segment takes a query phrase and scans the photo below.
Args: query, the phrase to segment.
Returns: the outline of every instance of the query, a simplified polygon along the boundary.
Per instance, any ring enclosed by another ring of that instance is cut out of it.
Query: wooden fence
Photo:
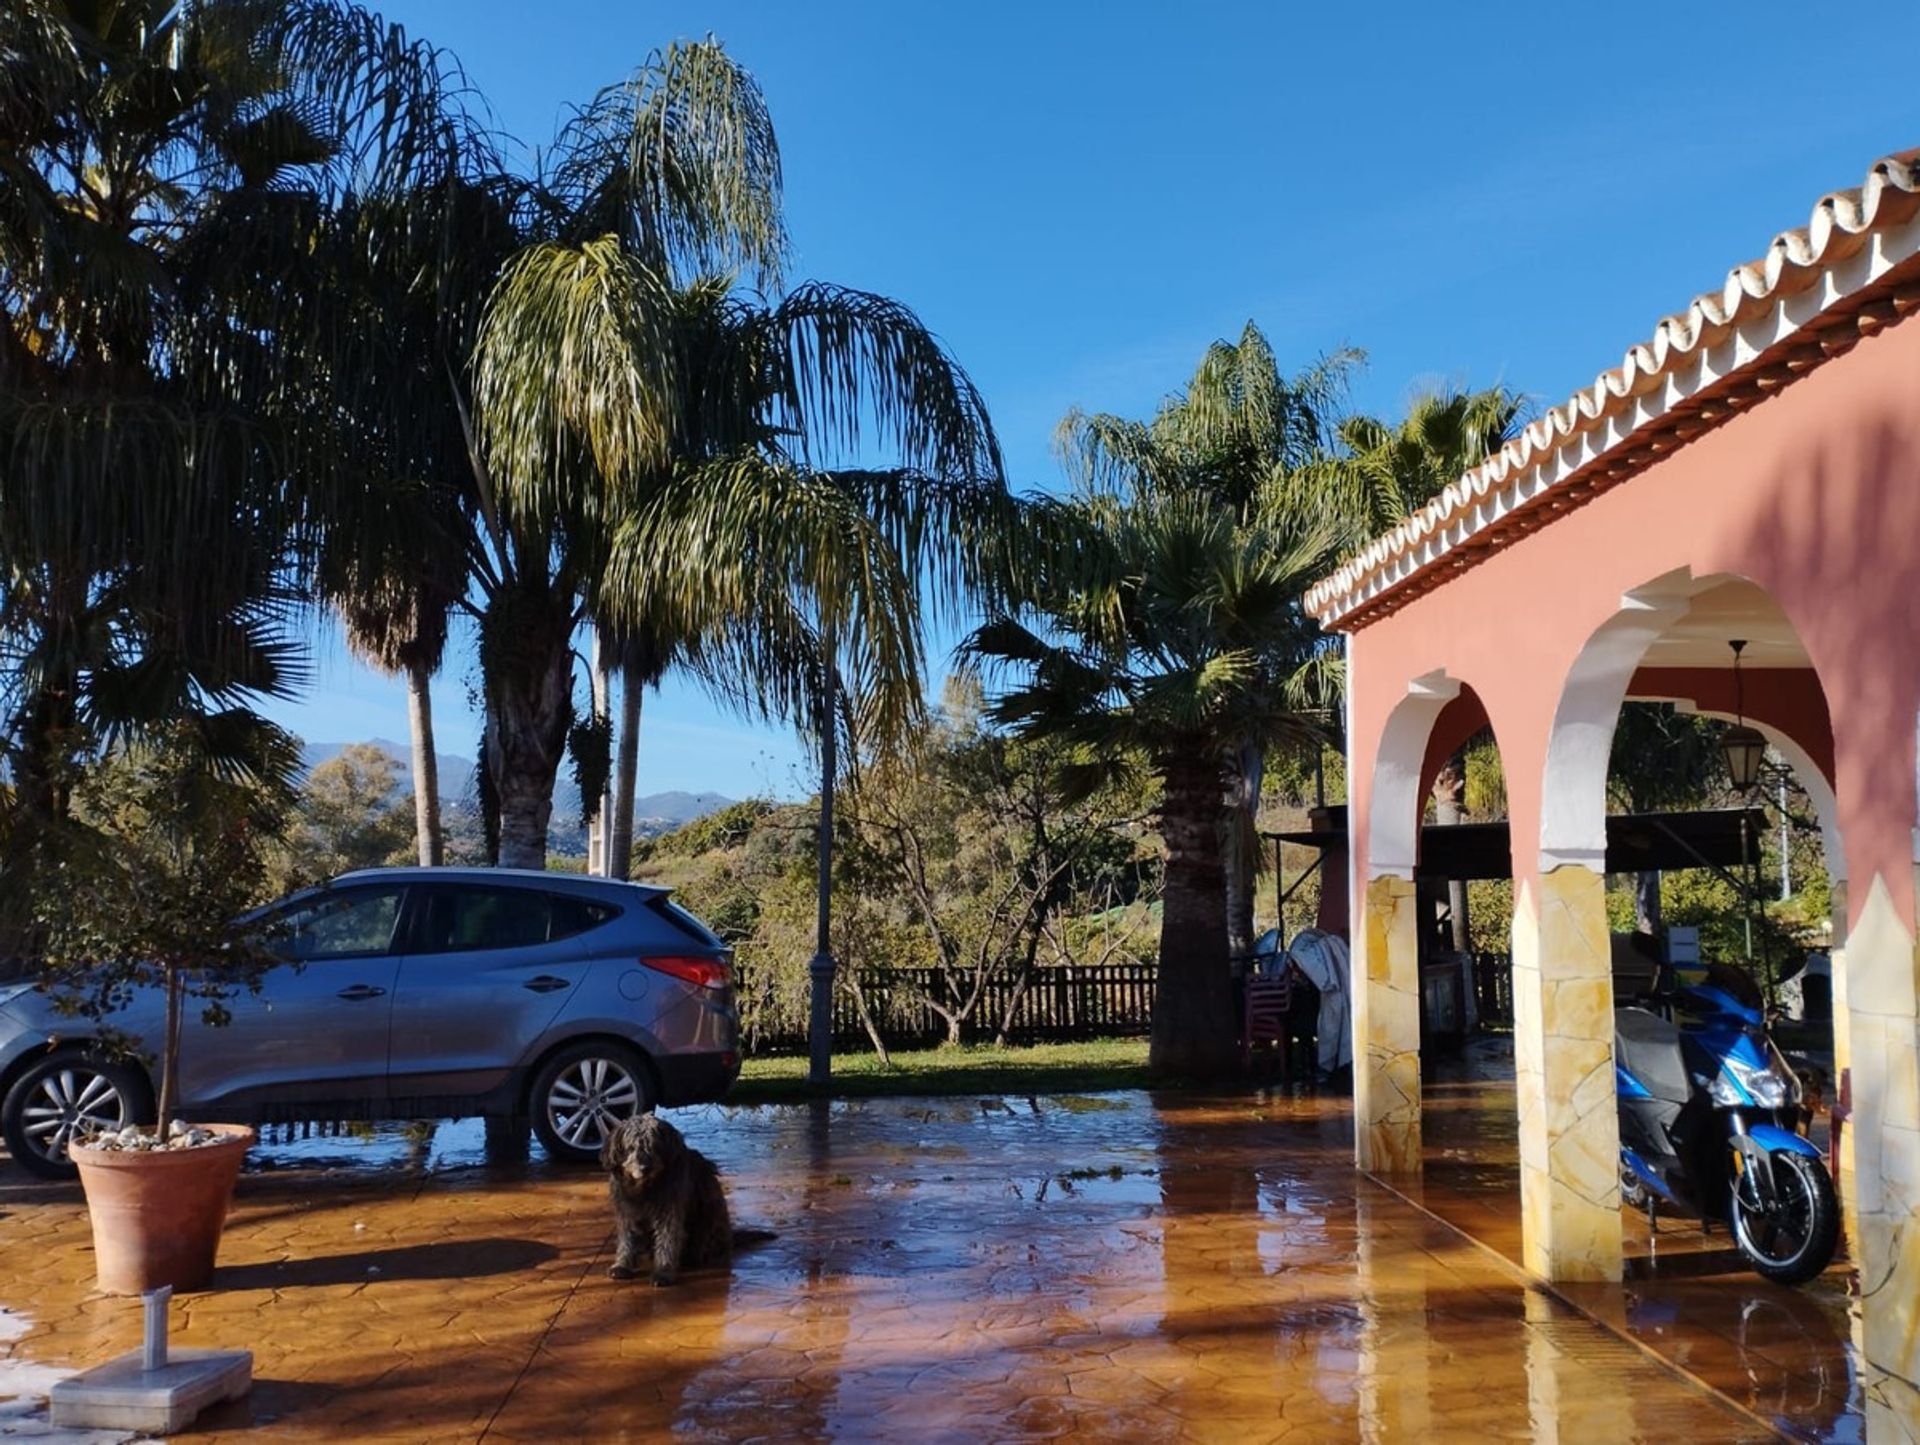
[[[1150,963],[1058,966],[1036,969],[1013,1009],[1006,1036],[1011,1043],[1067,1042],[1109,1037],[1141,1037],[1149,1032],[1156,966]],[[941,970],[931,968],[864,970],[858,976],[868,1009],[889,1048],[908,1049],[940,1045],[948,1038],[947,1023],[927,1002],[948,997]],[[1507,953],[1484,952],[1473,955],[1472,983],[1480,1028],[1510,1029],[1513,1019],[1511,960]],[[989,1042],[995,1037],[1019,982],[1011,977],[989,980],[978,1005],[962,1027],[962,1043]],[[870,1046],[852,990],[841,984],[834,997],[834,1044],[836,1049],[862,1050]],[[806,1051],[805,1019],[797,1019],[784,1028],[762,1032],[749,1043],[749,1052],[768,1056]]]
[[[1154,964],[1059,965],[1036,969],[1023,986],[1013,977],[990,979],[961,1031],[962,1043],[989,1042],[995,1038],[1012,1003],[1006,1036],[1011,1043],[1069,1042],[1097,1038],[1143,1036],[1148,1034],[1156,969]],[[946,1020],[927,1002],[931,998],[949,1003],[943,972],[932,967],[861,971],[858,981],[868,1009],[888,1048],[934,1047],[949,1038]],[[834,991],[834,1047],[861,1050],[870,1046],[852,988],[841,986]],[[763,1034],[751,1042],[752,1053],[778,1055],[807,1049],[803,1025]],[[967,981],[956,977],[955,986],[965,989]]]

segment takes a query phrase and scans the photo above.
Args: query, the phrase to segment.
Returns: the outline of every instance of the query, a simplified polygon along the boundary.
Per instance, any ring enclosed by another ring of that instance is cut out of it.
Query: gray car
[[[650,1108],[717,1100],[738,1076],[739,1054],[730,954],[721,940],[659,888],[597,878],[495,869],[387,868],[353,873],[262,910],[273,954],[288,961],[267,971],[257,994],[240,989],[229,997],[230,1024],[210,1027],[191,1008],[179,1070],[182,1117],[237,1122],[353,1118],[487,1117],[519,1132],[530,1125],[551,1156],[589,1162],[615,1122]],[[74,1134],[152,1118],[155,1082],[139,1059],[101,1048],[101,1024],[59,1013],[53,1000],[30,985],[0,986],[0,1129],[15,1160],[43,1177],[71,1177],[64,1145]],[[164,1002],[159,989],[141,989],[103,1024],[138,1041],[160,1037]]]

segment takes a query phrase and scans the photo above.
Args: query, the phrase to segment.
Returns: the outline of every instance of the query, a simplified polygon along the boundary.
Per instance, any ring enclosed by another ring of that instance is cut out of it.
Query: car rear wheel
[[[28,1172],[44,1179],[71,1180],[78,1173],[67,1153],[68,1142],[96,1133],[117,1131],[129,1124],[152,1122],[147,1080],[136,1066],[65,1050],[45,1057],[20,1074],[0,1105],[0,1126],[10,1154]]]
[[[558,1051],[536,1074],[529,1096],[534,1129],[549,1157],[575,1163],[596,1163],[601,1147],[618,1123],[652,1109],[655,1100],[647,1067],[635,1051],[616,1042],[595,1040],[572,1045]]]

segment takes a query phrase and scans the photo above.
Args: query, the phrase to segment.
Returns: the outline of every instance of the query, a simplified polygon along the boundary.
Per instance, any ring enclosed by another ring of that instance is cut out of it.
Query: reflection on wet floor
[[[1625,1286],[1562,1285],[1563,1295],[1666,1361],[1736,1402],[1790,1440],[1848,1442],[1867,1438],[1862,1381],[1854,1350],[1850,1265],[1839,1259],[1822,1277],[1797,1289],[1771,1284],[1751,1272],[1722,1224],[1707,1232],[1698,1220],[1663,1214],[1651,1232],[1644,1215],[1631,1210],[1624,1215]],[[1402,1192],[1518,1267],[1521,1257],[1517,1130],[1510,1052],[1496,1039],[1483,1041],[1464,1059],[1428,1064],[1430,1079],[1423,1090],[1425,1168],[1419,1183],[1400,1186]]]
[[[181,1343],[252,1346],[259,1383],[250,1405],[213,1419],[210,1438],[511,1441],[783,1438],[1384,1440],[1733,1440],[1767,1435],[1563,1305],[1529,1289],[1456,1231],[1354,1173],[1346,1102],[1308,1098],[1201,1100],[1132,1093],[1071,1099],[981,1098],[677,1111],[674,1118],[726,1173],[736,1222],[778,1232],[724,1273],[704,1273],[668,1290],[607,1280],[609,1218],[599,1180],[540,1161],[489,1167],[479,1127],[266,1144],[259,1169],[243,1177],[215,1288],[180,1300],[175,1322]],[[0,1169],[0,1306],[27,1312],[32,1327],[0,1357],[58,1370],[92,1363],[132,1344],[138,1307],[92,1296],[85,1217],[73,1192],[30,1185]]]

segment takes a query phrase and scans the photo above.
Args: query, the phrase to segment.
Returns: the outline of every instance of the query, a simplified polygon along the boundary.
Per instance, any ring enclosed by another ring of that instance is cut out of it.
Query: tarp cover
[[[1350,961],[1347,943],[1337,935],[1310,927],[1295,935],[1286,956],[1320,992],[1320,1011],[1317,1032],[1320,1071],[1328,1075],[1352,1063],[1350,1012]]]

